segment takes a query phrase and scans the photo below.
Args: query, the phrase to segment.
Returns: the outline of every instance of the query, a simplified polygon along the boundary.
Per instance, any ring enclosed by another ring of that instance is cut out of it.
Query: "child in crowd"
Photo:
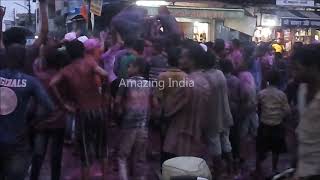
[[[148,82],[143,75],[145,74],[146,64],[144,59],[138,58],[129,63],[128,70],[128,79],[120,79],[119,89],[116,98],[116,108],[121,118],[120,126],[121,128],[121,137],[118,157],[118,161],[120,180],[128,180],[128,169],[133,169],[133,177],[141,180],[145,179],[146,166],[146,155],[148,135],[148,126],[151,108],[151,87],[147,86]],[[133,163],[127,163],[129,157],[132,157]],[[130,168],[126,167],[131,164]]]
[[[268,77],[268,87],[260,92],[258,95],[258,104],[260,121],[260,125],[258,129],[257,144],[257,165],[256,163],[257,172],[260,172],[261,168],[261,163],[266,157],[266,153],[270,151],[272,152],[272,167],[273,173],[277,173],[277,167],[279,156],[279,154],[286,152],[285,134],[285,130],[282,124],[283,119],[289,114],[290,110],[287,98],[284,92],[276,88],[280,81],[280,74],[276,71],[271,71]]]

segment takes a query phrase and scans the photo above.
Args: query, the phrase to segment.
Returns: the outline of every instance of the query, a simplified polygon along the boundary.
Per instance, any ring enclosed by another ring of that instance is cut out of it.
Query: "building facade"
[[[218,38],[226,40],[230,40],[234,38],[242,39],[246,41],[250,41],[256,27],[256,18],[253,14],[249,13],[248,8],[245,8],[241,5],[227,3],[223,2],[211,1],[192,1],[180,1],[172,4],[168,6],[169,10],[173,16],[175,16],[181,27],[183,31],[186,38],[192,39],[203,42],[209,41],[213,41]],[[145,7],[148,11],[149,15],[153,16],[157,14],[157,7]]]
[[[305,1],[295,1],[295,4],[290,1],[282,1],[278,0],[276,3],[268,6],[259,7],[255,7],[255,15],[257,18],[257,28],[255,32],[253,40],[257,42],[263,41],[267,41],[278,40],[282,41],[288,51],[290,50],[295,42],[301,42],[305,44],[309,44],[320,40],[320,17],[318,1],[309,0]]]
[[[264,41],[269,41],[280,38],[288,42],[293,43],[299,41],[306,43],[311,43],[312,41],[320,39],[320,33],[317,29],[320,27],[319,19],[320,0],[295,0],[296,4],[284,4],[292,1],[278,0],[217,0],[213,1],[171,0],[166,1],[171,3],[168,7],[170,12],[177,18],[185,37],[199,41],[213,41],[218,38],[229,40],[236,38],[247,40],[253,40],[257,42]],[[59,35],[69,31],[75,31],[79,30],[85,34],[91,19],[89,17],[86,22],[81,15],[81,7],[86,6],[89,13],[89,0],[54,0],[49,2],[49,27],[51,32],[58,32]],[[122,0],[103,0],[102,15],[94,17],[94,30],[99,31],[104,30],[109,24],[113,16],[127,6],[134,3],[136,1]],[[157,7],[145,7],[148,11],[149,16],[157,15]]]

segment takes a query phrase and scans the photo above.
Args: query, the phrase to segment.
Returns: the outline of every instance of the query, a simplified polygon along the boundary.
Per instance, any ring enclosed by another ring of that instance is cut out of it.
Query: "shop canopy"
[[[256,21],[257,23],[256,17],[249,16],[245,16],[241,18],[242,19],[236,18],[237,19],[233,18],[225,19],[224,23],[224,27],[225,26],[243,33],[249,35],[249,36],[253,36],[256,28]]]
[[[219,19],[236,18],[240,18],[244,17],[245,13],[244,9],[235,9],[215,8],[207,8],[189,7],[169,6],[168,8],[172,15],[176,17],[186,18],[199,19]],[[158,8],[154,7],[146,7],[147,11],[148,9],[148,14],[152,16],[158,14]]]

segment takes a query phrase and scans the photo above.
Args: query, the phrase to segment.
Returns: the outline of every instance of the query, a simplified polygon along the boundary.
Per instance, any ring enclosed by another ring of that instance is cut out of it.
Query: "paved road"
[[[62,166],[62,180],[80,180],[80,163],[79,158],[75,155],[73,146],[65,145],[64,150]],[[117,144],[118,140],[118,135],[117,130],[113,129],[114,130],[109,131],[110,157],[110,165],[108,169],[108,180],[118,180],[117,175],[117,169],[115,161],[115,156],[116,152],[115,148]],[[254,170],[255,162],[255,158],[254,147],[251,143],[249,153],[248,151],[249,157],[245,166],[242,171],[242,175],[236,180],[258,180],[250,176],[251,172]],[[149,168],[148,175],[148,180],[157,180],[157,175],[156,177],[155,172],[159,171],[159,156],[156,152],[154,155],[149,157],[148,164]],[[40,180],[50,180],[50,167],[48,163],[48,156],[42,170]],[[149,144],[153,152],[157,151],[159,148],[159,139],[155,132],[151,136]],[[97,163],[95,163],[92,168],[92,175],[91,180],[98,180],[102,179],[102,175],[99,170]],[[288,155],[284,155],[280,157],[280,161],[279,170],[283,170],[289,167],[289,159]],[[271,158],[268,158],[263,165],[265,174],[270,175],[271,173]],[[224,178],[224,180],[232,180],[235,178]],[[260,179],[265,179],[264,177]]]

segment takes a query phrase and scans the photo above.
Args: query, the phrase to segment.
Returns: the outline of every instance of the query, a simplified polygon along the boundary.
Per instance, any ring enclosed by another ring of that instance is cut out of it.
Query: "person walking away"
[[[288,102],[287,97],[284,92],[278,89],[277,87],[280,82],[280,73],[277,71],[271,71],[268,77],[269,86],[263,90],[258,94],[258,106],[260,118],[260,124],[258,130],[257,140],[256,147],[257,154],[256,167],[257,172],[261,174],[261,164],[263,160],[267,157],[266,153],[270,151],[272,152],[272,170],[274,174],[278,173],[277,167],[280,154],[286,152],[285,129],[283,125],[283,120],[290,112],[290,108]]]
[[[81,163],[82,161],[81,174],[82,180],[88,180],[90,167],[93,154],[89,153],[93,151],[91,151],[90,147],[94,147],[95,156],[100,161],[104,179],[106,179],[106,167],[107,163],[106,150],[106,113],[107,102],[103,99],[95,80],[96,75],[107,77],[107,73],[95,62],[84,58],[84,51],[85,49],[81,41],[75,40],[66,44],[66,48],[73,62],[69,65],[63,68],[58,74],[54,76],[50,83],[50,87],[53,89],[54,94],[62,105],[69,111],[75,113],[76,119],[76,136],[80,151]],[[58,85],[63,82],[66,84],[69,97],[63,97],[62,92],[58,90]]]
[[[139,86],[139,84],[144,84],[149,82],[142,76],[145,74],[146,65],[145,60],[141,58],[138,58],[129,63],[128,71],[128,79],[121,79],[119,86],[119,90],[116,97],[115,104],[117,111],[121,118],[120,127],[121,138],[118,155],[119,179],[122,180],[129,180],[128,175],[131,168],[133,171],[133,178],[139,180],[146,180],[147,164],[146,155],[148,139],[148,126],[150,117],[152,101],[151,87],[145,86]],[[129,157],[132,157],[133,162],[130,167],[128,161]]]
[[[241,102],[239,118],[240,131],[239,130],[241,143],[240,146],[240,162],[242,163],[246,160],[250,145],[251,144],[249,140],[251,139],[255,140],[257,135],[257,131],[259,124],[259,122],[257,112],[257,96],[255,82],[253,77],[251,73],[247,71],[245,67],[243,67],[238,76],[240,80],[240,96]]]
[[[220,65],[223,72],[226,78],[227,82],[228,92],[228,96],[230,108],[234,123],[230,130],[230,141],[232,148],[232,153],[235,164],[238,170],[238,166],[240,162],[240,118],[239,113],[240,115],[241,97],[241,89],[240,85],[241,83],[238,77],[232,74],[232,72],[234,72],[233,64],[228,60],[223,60]]]
[[[228,172],[230,175],[232,168],[233,164],[232,151],[232,147],[229,139],[230,129],[233,125],[233,118],[230,109],[228,95],[228,90],[227,83],[226,79],[224,75],[221,71],[214,68],[215,64],[215,60],[214,56],[207,55],[205,58],[208,63],[205,68],[205,72],[204,76],[208,81],[210,86],[209,109],[207,112],[209,115],[208,120],[208,124],[206,132],[206,136],[208,140],[208,144],[209,152],[212,158],[214,175],[218,180],[222,174],[222,162],[224,156],[228,164],[227,165]]]
[[[44,70],[40,72],[36,73],[36,75],[46,89],[54,103],[55,108],[53,112],[47,117],[46,117],[45,121],[35,127],[34,126],[33,139],[34,145],[33,149],[32,164],[30,180],[38,180],[39,178],[41,168],[46,155],[47,149],[49,142],[51,147],[50,153],[51,177],[52,180],[59,180],[61,173],[61,165],[64,139],[66,118],[67,114],[66,110],[59,104],[57,98],[53,94],[52,90],[49,85],[51,80],[58,72],[61,68],[69,62],[67,52],[60,51],[56,48],[52,47],[48,47],[48,51],[45,56],[45,62],[46,66]],[[63,89],[63,85],[59,84],[59,89]]]
[[[31,149],[28,138],[28,133],[30,124],[27,121],[26,115],[28,110],[28,103],[31,97],[34,97],[36,103],[43,107],[43,111],[38,114],[37,122],[46,118],[53,110],[53,104],[50,98],[41,84],[37,79],[24,73],[23,73],[25,62],[26,50],[23,45],[13,44],[6,49],[7,58],[6,63],[6,68],[0,71],[0,146],[1,150],[0,161],[0,179],[13,180],[24,180],[26,174],[30,163]]]

